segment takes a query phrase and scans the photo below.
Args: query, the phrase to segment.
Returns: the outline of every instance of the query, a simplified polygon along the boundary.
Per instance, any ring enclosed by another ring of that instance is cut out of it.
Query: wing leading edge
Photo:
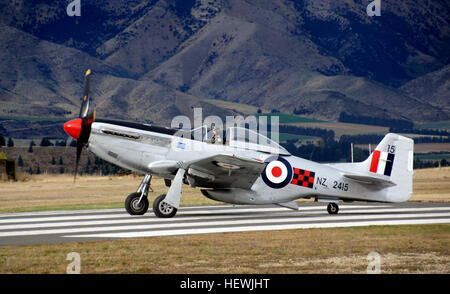
[[[214,188],[235,188],[250,189],[265,167],[266,163],[246,158],[225,154],[219,154],[194,161],[186,162],[186,165],[187,175],[191,185]],[[194,184],[190,182],[194,180]]]

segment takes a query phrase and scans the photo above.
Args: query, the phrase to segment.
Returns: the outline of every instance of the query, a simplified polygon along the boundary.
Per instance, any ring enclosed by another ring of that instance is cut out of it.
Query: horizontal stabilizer
[[[391,181],[389,177],[381,176],[376,175],[378,174],[370,175],[350,174],[343,174],[344,177],[367,184],[374,185],[391,186],[395,186],[396,184],[395,183]]]

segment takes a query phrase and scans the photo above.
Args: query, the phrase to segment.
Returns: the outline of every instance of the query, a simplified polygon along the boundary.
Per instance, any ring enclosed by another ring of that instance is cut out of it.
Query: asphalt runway
[[[450,203],[422,203],[409,202],[400,204],[367,204],[363,203],[339,205],[340,210],[338,215],[329,215],[326,210],[326,203],[307,203],[301,204],[300,209],[296,211],[276,206],[235,206],[227,205],[213,206],[181,207],[175,218],[163,219],[155,217],[150,208],[145,216],[131,216],[123,209],[83,210],[4,214],[0,215],[0,246],[15,245],[45,244],[109,240],[129,238],[172,236],[198,234],[236,232],[321,228],[385,225],[445,224],[450,222]]]

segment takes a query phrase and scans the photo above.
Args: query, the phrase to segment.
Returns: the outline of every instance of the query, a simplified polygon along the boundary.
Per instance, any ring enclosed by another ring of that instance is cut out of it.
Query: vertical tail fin
[[[386,197],[386,201],[393,202],[402,202],[408,200],[412,195],[413,189],[412,185],[413,177],[413,153],[414,143],[412,139],[392,133],[388,133],[378,145],[366,161],[364,162],[368,172],[375,175],[379,175],[390,178],[388,179],[396,185],[389,188]]]

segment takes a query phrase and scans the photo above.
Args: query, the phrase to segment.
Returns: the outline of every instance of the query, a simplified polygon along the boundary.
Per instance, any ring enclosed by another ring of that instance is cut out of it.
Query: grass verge
[[[69,263],[66,258],[70,252],[78,252],[81,257],[81,273],[251,273],[274,273],[279,274],[290,273],[365,273],[368,265],[367,255],[374,251],[381,255],[381,273],[450,273],[450,225],[419,225],[417,226],[379,226],[348,228],[318,229],[260,232],[234,233],[135,239],[112,241],[26,246],[3,247],[0,251],[0,273],[64,273]]]
[[[135,192],[143,177],[137,176],[86,176],[78,177],[75,185],[73,182],[73,177],[69,175],[42,175],[33,175],[30,180],[15,182],[0,182],[0,213],[25,212],[55,210],[90,209],[123,208],[126,197],[131,193]],[[183,196],[181,200],[181,205],[185,206],[190,205],[204,205],[223,204],[209,199],[208,199],[201,194],[199,189],[195,189],[185,185],[183,188]],[[152,187],[154,192],[149,192],[149,200],[151,204],[155,198],[161,194],[166,193],[168,189],[165,185],[163,180],[155,178],[152,181]]]

